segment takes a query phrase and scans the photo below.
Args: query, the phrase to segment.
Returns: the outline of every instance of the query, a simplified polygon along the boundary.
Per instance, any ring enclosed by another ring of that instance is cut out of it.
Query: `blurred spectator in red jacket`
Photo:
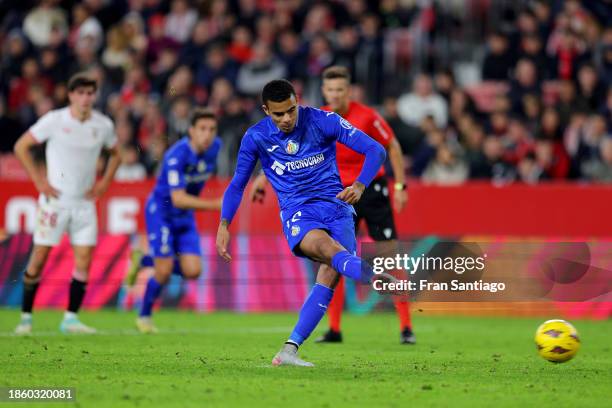
[[[9,112],[16,113],[32,102],[31,99],[31,92],[34,87],[38,87],[47,96],[52,94],[53,86],[52,82],[47,78],[43,77],[40,72],[40,68],[38,62],[33,57],[25,59],[21,68],[21,77],[15,78],[9,83],[8,108]]]
[[[540,139],[535,142],[535,154],[538,165],[543,169],[547,176],[553,179],[565,179],[569,173],[570,165],[569,159],[561,143],[559,142],[555,142],[549,139]]]
[[[252,35],[249,29],[245,26],[236,26],[232,32],[232,40],[228,47],[228,54],[236,61],[242,64],[250,61],[253,55],[252,44]]]

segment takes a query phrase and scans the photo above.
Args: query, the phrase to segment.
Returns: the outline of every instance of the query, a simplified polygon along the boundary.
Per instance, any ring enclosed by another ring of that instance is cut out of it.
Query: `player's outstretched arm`
[[[33,135],[29,130],[19,138],[14,147],[14,153],[24,167],[40,193],[50,197],[58,198],[59,192],[50,185],[46,176],[36,165],[30,151],[32,147],[39,144],[38,140]]]
[[[247,132],[243,138],[240,149],[238,153],[236,171],[224,194],[221,212],[221,221],[219,225],[217,233],[216,246],[218,253],[223,259],[229,262],[231,259],[228,249],[230,235],[228,227],[236,213],[240,204],[246,186],[252,173],[257,161],[257,150],[251,135]]]
[[[207,210],[220,210],[222,200],[221,198],[211,199],[205,199],[189,194],[183,189],[174,189],[171,193],[171,198],[173,206],[180,209]]]

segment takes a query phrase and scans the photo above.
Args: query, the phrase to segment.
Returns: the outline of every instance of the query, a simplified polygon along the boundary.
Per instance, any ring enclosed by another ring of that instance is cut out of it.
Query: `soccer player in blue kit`
[[[281,349],[272,360],[272,365],[314,366],[297,356],[297,349],[310,335],[324,315],[331,299],[339,274],[370,284],[373,279],[396,281],[388,274],[374,275],[371,267],[357,256],[352,204],[359,200],[366,186],[372,181],[386,157],[385,148],[335,113],[298,105],[296,93],[291,83],[285,80],[274,80],[265,85],[262,92],[263,109],[267,116],[247,130],[242,140],[238,155],[235,174],[224,194],[220,224],[218,228],[216,244],[218,254],[228,262],[232,258],[227,249],[230,237],[228,228],[238,208],[245,188],[258,159],[278,197],[284,234],[293,253],[331,266],[318,273],[314,287],[303,305],[295,328]],[[363,155],[365,159],[360,175],[352,185],[343,190],[336,163],[336,140]]]
[[[200,241],[195,222],[194,210],[219,210],[221,206],[221,199],[205,199],[198,197],[206,181],[216,169],[216,162],[221,143],[217,135],[217,119],[213,112],[198,107],[192,114],[191,123],[187,136],[178,141],[165,153],[156,184],[146,203],[145,218],[150,249],[154,260],[154,275],[148,280],[142,302],[140,313],[136,323],[139,330],[144,333],[153,333],[158,332],[151,319],[153,305],[172,273],[176,273],[187,279],[197,279],[202,269]]]

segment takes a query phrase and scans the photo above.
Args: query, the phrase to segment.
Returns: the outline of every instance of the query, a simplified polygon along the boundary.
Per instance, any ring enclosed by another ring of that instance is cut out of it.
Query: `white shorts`
[[[49,199],[40,194],[38,202],[38,210],[33,240],[35,245],[50,246],[56,246],[60,241],[64,232],[69,233],[71,245],[79,246],[95,246],[97,242],[97,215],[95,205],[93,201],[82,199],[65,202],[61,202],[54,198]]]

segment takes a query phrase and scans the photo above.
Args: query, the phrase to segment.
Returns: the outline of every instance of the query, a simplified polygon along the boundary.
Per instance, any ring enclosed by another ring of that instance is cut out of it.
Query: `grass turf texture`
[[[317,364],[315,368],[271,367],[270,361],[288,335],[297,314],[200,314],[162,310],[154,318],[162,332],[156,335],[139,335],[133,328],[135,314],[110,311],[81,314],[83,321],[99,329],[100,335],[65,336],[57,331],[61,312],[41,311],[34,314],[34,336],[16,337],[9,334],[18,320],[19,311],[0,309],[0,387],[75,387],[77,403],[51,403],[52,406],[112,407],[125,406],[170,406],[185,407],[236,406],[263,407],[420,406],[523,406],[556,407],[605,406],[609,401],[612,379],[611,337],[612,322],[573,321],[581,336],[582,348],[574,360],[563,364],[551,364],[537,355],[533,341],[534,331],[543,319],[530,319],[416,316],[415,326],[418,342],[416,346],[400,345],[395,315],[389,313],[363,316],[344,316],[344,344],[316,344],[310,339],[301,350],[302,357]],[[50,406],[48,402],[35,404],[20,403],[16,406]],[[319,335],[326,326],[322,323],[314,334]]]

